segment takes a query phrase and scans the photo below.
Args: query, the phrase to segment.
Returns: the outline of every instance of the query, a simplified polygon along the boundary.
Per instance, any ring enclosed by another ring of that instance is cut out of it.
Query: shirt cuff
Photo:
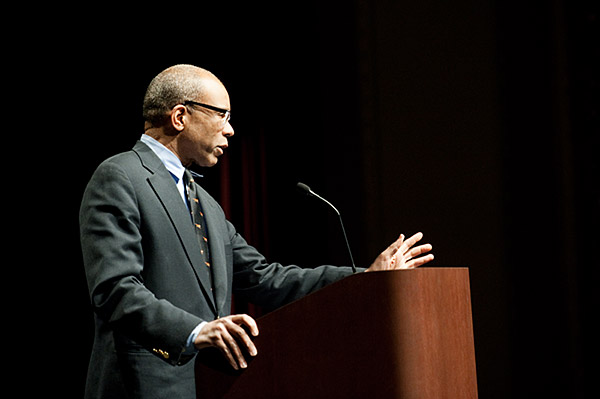
[[[194,343],[198,335],[202,329],[207,323],[208,322],[204,321],[202,322],[196,326],[189,336],[186,342],[186,349],[183,354],[191,354],[196,352],[197,350],[195,347]]]

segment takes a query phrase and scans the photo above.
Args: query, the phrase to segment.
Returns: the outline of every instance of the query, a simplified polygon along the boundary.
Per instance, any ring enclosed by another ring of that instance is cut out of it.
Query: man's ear
[[[180,104],[174,107],[171,111],[170,118],[171,123],[173,128],[179,132],[183,131],[185,127],[185,119],[187,114],[187,110],[185,106]]]

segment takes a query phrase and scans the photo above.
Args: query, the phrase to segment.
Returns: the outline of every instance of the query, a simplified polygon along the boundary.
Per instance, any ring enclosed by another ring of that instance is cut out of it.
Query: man
[[[211,72],[189,65],[177,65],[163,71],[152,80],[145,95],[143,109],[146,131],[132,150],[107,159],[96,170],[85,191],[80,212],[81,242],[88,285],[95,316],[95,336],[86,385],[86,398],[195,398],[193,359],[198,349],[213,346],[219,348],[234,369],[248,367],[243,352],[255,357],[258,351],[250,338],[259,334],[256,322],[249,315],[229,315],[232,293],[260,305],[280,306],[351,274],[351,268],[323,266],[312,269],[269,263],[237,233],[213,198],[200,187],[186,168],[192,164],[208,167],[215,165],[227,147],[234,131],[230,123],[230,101],[225,87]],[[417,267],[432,260],[430,244],[413,247],[423,236],[419,233],[405,241],[403,235],[379,256],[367,271]]]

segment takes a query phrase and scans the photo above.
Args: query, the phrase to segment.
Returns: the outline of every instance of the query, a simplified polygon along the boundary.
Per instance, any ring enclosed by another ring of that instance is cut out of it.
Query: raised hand
[[[393,243],[377,257],[373,263],[366,271],[396,270],[401,269],[410,269],[418,267],[433,260],[434,254],[423,255],[433,250],[431,244],[424,244],[413,248],[413,246],[423,238],[423,234],[419,232],[406,240],[403,234]]]

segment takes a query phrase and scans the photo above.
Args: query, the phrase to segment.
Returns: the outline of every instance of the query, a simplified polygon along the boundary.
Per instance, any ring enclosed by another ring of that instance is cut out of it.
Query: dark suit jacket
[[[191,218],[171,176],[159,158],[145,144],[138,142],[132,150],[115,156],[103,162],[95,172],[85,191],[80,212],[80,228],[82,249],[90,296],[95,315],[95,336],[86,383],[86,398],[195,398],[195,390],[192,354],[185,352],[185,344],[191,331],[202,321],[208,321],[229,314],[232,293],[261,305],[280,306],[350,274],[351,269],[328,266],[309,269],[270,263],[241,237],[227,220],[221,208],[211,196],[199,187],[200,199],[205,215],[209,240],[215,295],[210,290],[208,270],[203,262]]]

